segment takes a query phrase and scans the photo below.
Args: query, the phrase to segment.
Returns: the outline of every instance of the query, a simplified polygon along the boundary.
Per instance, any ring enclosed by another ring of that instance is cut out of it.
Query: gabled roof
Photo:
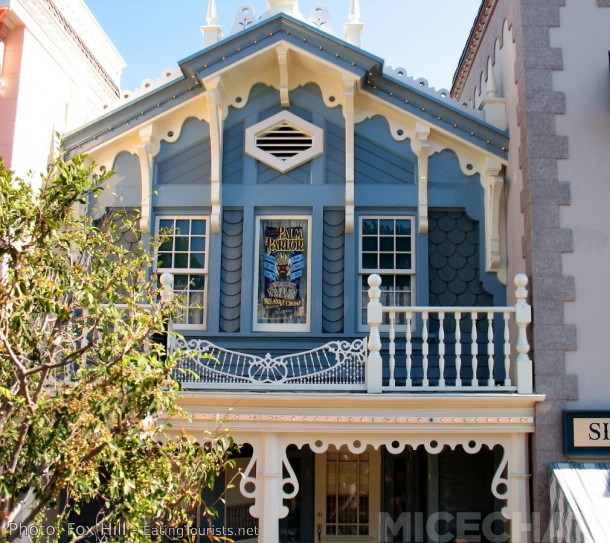
[[[375,96],[393,106],[419,118],[423,121],[503,159],[507,157],[508,139],[506,132],[501,131],[454,105],[448,97],[446,101],[383,72],[383,60],[303,22],[282,13],[251,26],[179,62],[183,77],[167,84],[110,112],[66,136],[64,145],[69,153],[84,152],[141,124],[205,91],[205,80],[224,73],[282,42],[294,50],[310,55],[342,72],[351,74],[358,81],[360,90]]]

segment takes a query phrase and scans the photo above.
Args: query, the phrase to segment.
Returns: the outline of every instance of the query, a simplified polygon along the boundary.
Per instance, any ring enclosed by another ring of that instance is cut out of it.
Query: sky
[[[426,79],[432,87],[450,89],[453,75],[482,0],[360,0],[361,14],[360,20],[365,26],[361,44],[363,49],[384,59],[386,66],[405,68],[408,76]],[[166,68],[176,68],[179,61],[203,49],[203,38],[200,27],[206,24],[207,0],[84,0],[87,5],[111,39],[127,64],[121,79],[121,89],[134,90],[144,79],[157,79]],[[253,6],[257,17],[267,9],[267,0],[216,0],[218,12],[218,23],[222,28],[225,38],[229,35],[236,15],[243,5]],[[349,0],[299,0],[300,11],[307,17],[314,5],[321,4],[328,9],[335,34],[343,39],[343,26],[347,19]]]

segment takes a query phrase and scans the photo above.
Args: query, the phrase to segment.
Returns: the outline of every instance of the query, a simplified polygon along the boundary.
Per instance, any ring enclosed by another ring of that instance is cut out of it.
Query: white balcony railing
[[[515,277],[516,306],[498,307],[383,307],[380,302],[381,278],[375,274],[369,277],[369,301],[367,310],[370,332],[367,339],[346,340],[338,339],[311,350],[274,356],[268,353],[262,356],[235,351],[214,344],[204,339],[175,337],[170,333],[168,350],[182,352],[176,375],[187,389],[320,390],[365,391],[369,393],[438,391],[532,393],[532,363],[529,357],[527,329],[531,321],[531,308],[527,302],[527,277],[521,273]],[[165,273],[162,282],[168,296],[173,285],[171,276]]]
[[[515,277],[516,303],[514,307],[385,307],[380,303],[381,276],[374,274],[368,278],[370,302],[367,307],[368,323],[370,328],[366,374],[367,392],[374,393],[389,391],[486,391],[532,393],[532,364],[528,354],[527,328],[531,321],[531,308],[527,303],[527,276],[520,274]],[[514,367],[511,337],[511,328],[517,328],[517,340],[514,346],[517,355]],[[384,325],[383,339],[381,330],[385,314],[390,325]],[[385,365],[382,354],[388,358]]]
[[[366,339],[357,339],[353,341],[333,341],[311,350],[277,356],[268,354],[261,356],[234,351],[221,347],[203,339],[188,339],[179,337],[174,340],[173,348],[183,353],[176,375],[185,387],[191,389],[210,389],[319,390],[365,390]]]

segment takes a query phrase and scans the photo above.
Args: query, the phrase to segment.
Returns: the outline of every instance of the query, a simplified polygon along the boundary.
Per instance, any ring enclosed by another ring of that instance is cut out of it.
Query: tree
[[[121,541],[151,541],[144,529],[145,523],[170,527],[189,523],[189,511],[200,504],[203,487],[210,486],[225,464],[231,441],[226,435],[209,436],[208,445],[200,446],[192,435],[172,433],[171,428],[158,421],[167,417],[185,415],[176,404],[180,385],[174,377],[176,355],[167,353],[157,340],[178,303],[161,303],[156,275],[150,273],[153,251],[139,242],[134,213],[113,214],[102,225],[85,212],[111,174],[105,173],[95,180],[83,154],[69,160],[61,158],[50,165],[38,192],[0,165],[0,541],[12,541],[31,525],[30,536],[39,532],[58,537],[70,515],[78,513],[82,503],[95,502],[101,505],[97,526],[121,526]],[[128,250],[119,241],[128,231],[138,250]],[[84,532],[69,534],[74,542],[85,537]]]

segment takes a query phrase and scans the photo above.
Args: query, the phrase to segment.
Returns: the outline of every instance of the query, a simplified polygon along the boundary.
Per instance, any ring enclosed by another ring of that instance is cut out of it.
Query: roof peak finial
[[[350,0],[348,16],[348,21],[344,26],[344,30],[345,40],[349,43],[358,47],[361,47],[361,40],[364,27],[364,24],[360,22],[360,4],[359,0]]]
[[[216,25],[217,21],[217,15],[216,0],[208,0],[207,14],[207,18],[206,18],[208,26]]]
[[[217,17],[216,0],[208,0],[207,15],[207,25],[201,27],[204,39],[204,47],[207,47],[217,43],[222,35],[221,27],[217,23]]]
[[[360,23],[360,5],[359,0],[350,0],[349,11],[348,18],[350,23]]]
[[[268,9],[261,17],[262,20],[280,13],[285,13],[300,20],[304,20],[303,16],[299,9],[298,0],[267,0]]]

